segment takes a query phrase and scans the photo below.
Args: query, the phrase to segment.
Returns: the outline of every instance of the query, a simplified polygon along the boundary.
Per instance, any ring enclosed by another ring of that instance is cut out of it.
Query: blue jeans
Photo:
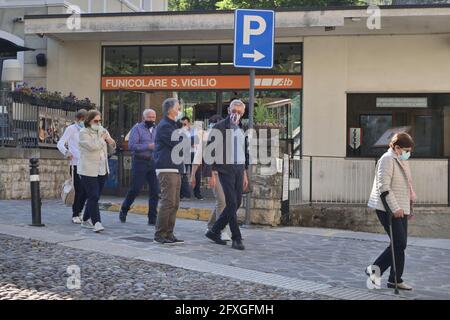
[[[240,240],[242,239],[237,219],[237,210],[241,205],[242,201],[244,166],[240,165],[229,165],[226,172],[219,171],[218,174],[220,183],[222,187],[225,198],[226,205],[225,208],[213,226],[211,231],[219,235],[228,223],[232,234],[232,240]]]
[[[155,170],[155,166],[153,161],[133,159],[132,167],[132,171],[131,186],[121,207],[121,211],[126,215],[129,210],[135,199],[139,194],[145,182],[147,182],[149,189],[149,198],[148,203],[149,209],[148,214],[148,218],[157,218],[157,209],[159,198],[159,185]]]
[[[88,176],[80,175],[82,185],[85,191],[87,199],[83,219],[84,222],[90,219],[93,224],[101,221],[100,213],[98,204],[104,185],[106,181],[107,175],[92,177]]]

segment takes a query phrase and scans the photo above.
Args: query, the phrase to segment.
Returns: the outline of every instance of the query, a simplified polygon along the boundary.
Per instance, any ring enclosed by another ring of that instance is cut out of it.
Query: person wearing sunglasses
[[[407,243],[407,233],[408,219],[412,218],[413,204],[416,200],[416,195],[413,188],[412,178],[410,168],[407,161],[410,157],[414,142],[410,135],[405,132],[394,134],[390,142],[389,148],[385,154],[381,157],[377,163],[375,176],[372,190],[368,204],[370,208],[375,209],[379,220],[386,232],[390,235],[390,223],[392,223],[392,237],[391,244],[393,241],[395,268],[393,266],[391,245],[387,247],[374,263],[366,268],[365,272],[374,285],[374,288],[380,289],[381,277],[386,270],[390,268],[390,275],[387,284],[388,288],[395,288],[396,284],[399,290],[412,290],[412,287],[404,282],[402,278],[405,262],[405,251]],[[390,222],[390,217],[384,205],[381,196],[387,194],[385,200],[389,208],[393,214],[392,222]]]
[[[79,134],[79,143],[80,157],[78,167],[78,174],[80,174],[81,182],[86,194],[87,200],[81,227],[93,229],[94,232],[100,232],[104,230],[101,220],[98,201],[99,201],[108,173],[109,175],[108,156],[113,154],[116,148],[116,143],[111,137],[109,133],[101,124],[101,113],[96,110],[89,110],[84,122],[84,127]]]

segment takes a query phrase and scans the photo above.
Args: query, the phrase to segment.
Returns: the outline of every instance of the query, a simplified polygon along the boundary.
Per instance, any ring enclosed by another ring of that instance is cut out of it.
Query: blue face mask
[[[404,150],[402,150],[402,154],[399,157],[399,159],[405,161],[409,159],[411,155],[411,153],[409,150],[408,152]]]
[[[79,123],[78,121],[78,125],[80,128],[84,128],[84,121],[80,121]]]

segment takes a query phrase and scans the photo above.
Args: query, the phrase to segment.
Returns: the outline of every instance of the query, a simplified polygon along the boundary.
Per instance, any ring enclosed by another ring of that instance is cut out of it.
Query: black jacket
[[[219,130],[221,132],[223,140],[223,157],[222,161],[212,163],[212,170],[220,172],[224,172],[228,171],[229,166],[233,166],[235,164],[226,164],[226,156],[228,153],[228,147],[226,141],[226,136],[227,138],[226,131],[227,129],[231,129],[231,123],[229,115],[228,117],[221,121],[220,121],[213,126],[213,129]],[[245,169],[249,168],[248,167],[249,161],[249,149],[248,138],[249,137],[245,136],[244,150],[239,150],[239,152],[244,152],[245,156]],[[210,135],[208,138],[208,144],[214,142],[214,135]],[[242,123],[238,126],[243,130]]]

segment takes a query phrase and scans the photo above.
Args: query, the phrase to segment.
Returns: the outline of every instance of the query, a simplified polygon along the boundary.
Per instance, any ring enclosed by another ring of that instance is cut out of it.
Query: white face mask
[[[93,124],[92,126],[91,124],[91,128],[95,131],[99,131],[103,129],[102,125],[97,124]]]
[[[411,155],[411,152],[409,151],[402,150],[402,154],[399,157],[400,160],[404,160],[405,161],[409,159]]]
[[[235,124],[237,124],[235,125],[239,124],[239,121],[241,117],[241,115],[237,113],[231,113],[230,116],[231,121]]]

